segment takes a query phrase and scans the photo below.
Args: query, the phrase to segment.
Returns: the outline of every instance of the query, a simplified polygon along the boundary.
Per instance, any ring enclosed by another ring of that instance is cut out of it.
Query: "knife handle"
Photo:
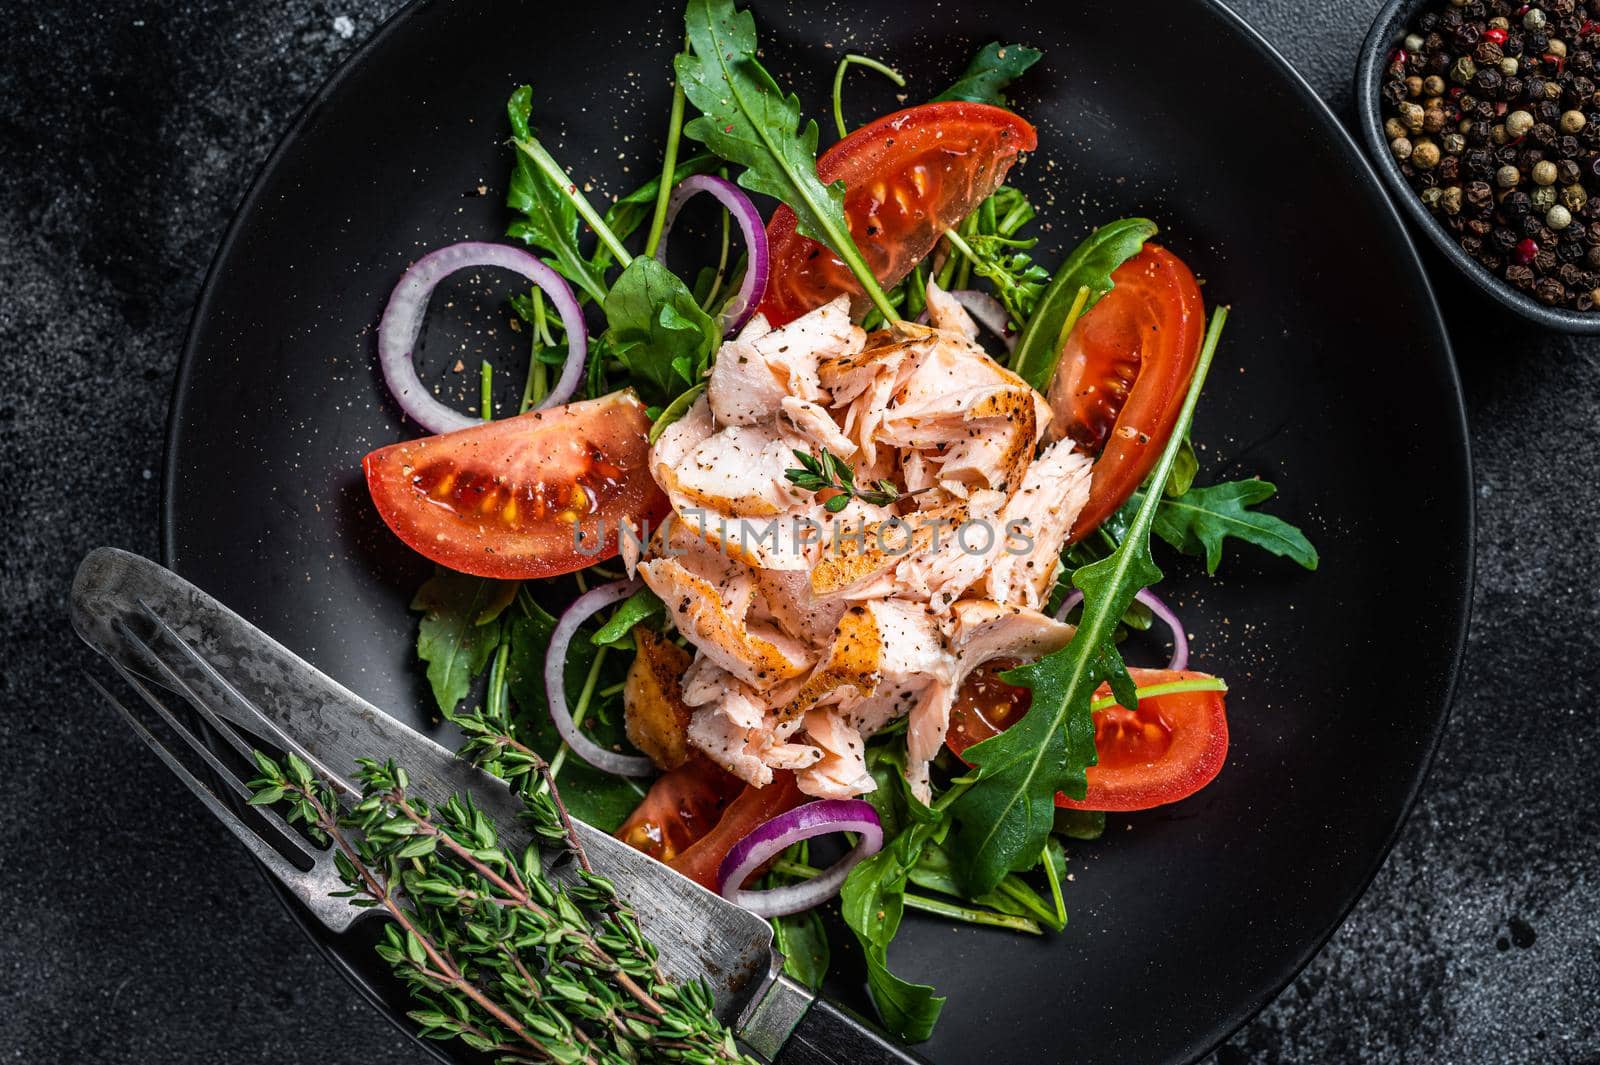
[[[800,1020],[775,1060],[774,1065],[925,1065],[923,1060],[878,1031],[868,1022],[851,1012],[819,997]]]

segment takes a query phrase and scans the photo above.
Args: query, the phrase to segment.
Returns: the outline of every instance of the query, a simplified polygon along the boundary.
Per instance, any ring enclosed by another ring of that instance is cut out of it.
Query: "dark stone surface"
[[[112,543],[155,556],[162,429],[176,356],[206,264],[250,178],[297,109],[394,4],[381,2],[162,5],[118,0],[57,6],[9,4],[0,58],[0,453],[5,454],[4,671],[0,675],[0,900],[0,1057],[34,1062],[425,1061],[325,965],[284,914],[239,849],[90,699],[76,671],[81,659],[64,622],[63,598],[73,566],[91,546]],[[1459,702],[1418,808],[1365,899],[1300,979],[1216,1056],[1222,1062],[1600,1062],[1600,825],[1600,653],[1594,629],[1600,618],[1600,343],[1540,333],[1475,300],[1465,284],[1441,272],[1439,286],[1467,385],[1480,511],[1477,605]],[[1346,108],[1355,50],[1375,5],[1242,0],[1237,5],[1335,105]],[[1378,338],[1363,352],[1381,389],[1384,360],[1404,357],[1404,336]],[[1372,718],[1374,743],[1382,742],[1384,717],[1408,712],[1400,692],[1391,706],[1349,708]]]

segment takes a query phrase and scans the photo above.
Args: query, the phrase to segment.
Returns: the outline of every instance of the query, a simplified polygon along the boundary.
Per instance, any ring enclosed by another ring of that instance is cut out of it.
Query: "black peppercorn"
[[[1493,152],[1484,148],[1475,148],[1467,151],[1463,160],[1468,174],[1474,177],[1485,178],[1491,176],[1496,165]]]
[[[1533,272],[1530,267],[1523,265],[1511,265],[1506,267],[1504,275],[1506,280],[1519,289],[1527,289],[1533,285]]]
[[[1478,91],[1489,95],[1498,95],[1501,88],[1503,76],[1497,68],[1480,68],[1473,80],[1473,85]]]
[[[1500,46],[1492,40],[1484,39],[1477,42],[1473,50],[1474,59],[1482,66],[1497,65],[1503,57],[1503,52]]]
[[[1529,135],[1533,141],[1541,147],[1547,148],[1554,145],[1558,136],[1553,126],[1546,121],[1541,120],[1533,128]]]
[[[1557,162],[1558,183],[1564,185],[1571,185],[1579,182],[1581,178],[1581,169],[1576,161],[1571,158],[1564,158]],[[1568,156],[1577,155],[1576,151],[1561,153]]]
[[[1542,219],[1537,214],[1530,211],[1518,220],[1518,228],[1521,235],[1526,238],[1537,239],[1539,232],[1544,228]]]
[[[1525,40],[1525,49],[1535,55],[1543,56],[1548,50],[1548,36],[1542,31],[1528,31]]]
[[[1438,14],[1434,12],[1428,12],[1419,17],[1417,26],[1419,31],[1424,34],[1435,34],[1440,24],[1440,19]],[[1434,44],[1430,47],[1437,48],[1442,43],[1442,39]],[[1424,47],[1429,47],[1426,43]]]
[[[1574,135],[1560,135],[1555,144],[1556,156],[1570,159],[1579,155],[1581,151],[1581,146]]]
[[[1502,209],[1508,218],[1519,219],[1528,214],[1531,209],[1531,201],[1529,196],[1521,190],[1514,190],[1507,194],[1501,204]]]
[[[1531,102],[1544,100],[1545,80],[1539,76],[1530,76],[1525,78],[1523,94],[1525,99]],[[1398,85],[1402,94],[1404,90],[1404,81],[1392,81],[1385,84],[1386,99],[1391,90],[1391,86]],[[1402,97],[1397,97],[1393,102],[1398,103]]]
[[[1460,246],[1469,256],[1476,257],[1482,252],[1482,242],[1478,237],[1466,236],[1461,239]]]
[[[1448,9],[1442,13],[1439,29],[1443,32],[1453,32],[1464,22],[1463,17],[1459,11],[1454,9]]]
[[[1509,32],[1507,37],[1502,46],[1505,56],[1520,57],[1524,51],[1524,40],[1521,34],[1517,32]]]
[[[1534,290],[1535,297],[1547,305],[1553,305],[1562,301],[1566,294],[1566,287],[1554,278],[1546,277],[1535,283]]]
[[[1489,246],[1501,254],[1509,252],[1517,242],[1517,237],[1510,229],[1502,226],[1492,229],[1489,239]]]

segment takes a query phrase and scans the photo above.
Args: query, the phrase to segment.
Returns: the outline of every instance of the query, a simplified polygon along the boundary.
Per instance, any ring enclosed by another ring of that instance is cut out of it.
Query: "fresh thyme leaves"
[[[503,1062],[554,1062],[563,1065],[611,1065],[646,1060],[693,1063],[748,1062],[712,1012],[711,991],[702,983],[676,984],[663,975],[632,911],[607,880],[582,867],[573,884],[557,884],[545,877],[537,845],[515,854],[502,849],[495,828],[465,795],[433,807],[409,795],[407,773],[393,763],[362,760],[357,776],[361,798],[348,809],[293,755],[283,764],[257,753],[260,777],[250,783],[256,805],[288,801],[293,819],[304,821],[316,837],[331,841],[346,896],[355,907],[383,909],[390,921],[375,949],[405,984],[416,1006],[408,1014],[428,1039],[456,1039]],[[537,839],[581,852],[552,784],[526,806]]]
[[[550,266],[598,302],[605,297],[604,265],[593,262],[580,251],[578,213],[572,200],[546,170],[541,169],[527,153],[518,150],[507,194],[507,205],[521,216],[508,227],[506,235],[543,250]],[[530,126],[532,87],[524,84],[514,92],[507,103],[507,113],[515,140],[526,143],[534,142]]]
[[[516,593],[517,582],[498,581],[457,573],[441,567],[418,589],[410,609],[423,612],[417,643],[418,658],[428,663],[427,676],[440,712],[453,711],[486,667],[500,638],[499,617]]]
[[[954,852],[965,888],[976,893],[991,890],[1010,871],[1028,868],[1037,862],[1053,824],[1056,791],[1081,799],[1086,793],[1085,769],[1097,759],[1090,701],[1099,683],[1107,682],[1122,705],[1137,706],[1134,685],[1113,642],[1117,625],[1138,590],[1160,581],[1161,573],[1150,556],[1149,533],[1162,495],[1152,492],[1139,507],[1119,545],[1106,558],[1075,571],[1072,582],[1085,593],[1082,618],[1071,641],[1060,650],[1004,674],[1003,680],[1032,689],[1032,708],[1013,727],[968,749],[963,756],[974,768],[964,779],[971,783],[950,809],[959,825]],[[1225,307],[1215,311],[1174,430],[1152,476],[1152,484],[1164,484],[1188,429],[1226,318]]]
[[[801,450],[792,451],[801,467],[785,469],[786,480],[803,491],[816,492],[830,490],[836,492],[822,505],[831,513],[840,513],[854,498],[874,506],[890,506],[901,499],[913,496],[918,492],[904,492],[890,481],[878,480],[873,487],[863,488],[856,486],[853,468],[823,447],[816,456]]]
[[[992,41],[977,52],[954,85],[936,97],[934,101],[967,101],[1002,106],[1009,104],[1003,92],[1043,55],[1039,50],[1017,44],[1005,45]]]
[[[1151,530],[1179,553],[1205,556],[1207,573],[1215,574],[1221,559],[1224,539],[1232,537],[1259,547],[1270,553],[1289,558],[1308,570],[1316,570],[1319,560],[1317,550],[1297,527],[1275,516],[1251,508],[1275,495],[1276,487],[1270,483],[1255,478],[1201,487],[1191,487],[1178,497],[1161,499]],[[1143,492],[1133,498],[1142,501]]]
[[[1011,369],[1039,391],[1047,393],[1061,355],[1064,327],[1081,288],[1086,286],[1090,289],[1087,301],[1080,305],[1080,313],[1093,306],[1112,286],[1110,275],[1120,265],[1139,251],[1157,231],[1155,224],[1146,219],[1130,218],[1112,222],[1096,230],[1068,256],[1039,300],[1036,310],[1024,327],[1012,356]]]
[[[843,183],[824,185],[816,174],[818,127],[814,120],[802,123],[798,97],[784,93],[758,60],[755,24],[749,11],[736,11],[732,0],[689,0],[685,14],[690,51],[676,58],[676,74],[686,94],[701,114],[685,125],[684,132],[727,161],[744,168],[737,181],[748,190],[776,198],[794,210],[799,233],[825,244],[850,268],[867,296],[888,321],[897,320],[893,307],[853,241],[843,211]]]

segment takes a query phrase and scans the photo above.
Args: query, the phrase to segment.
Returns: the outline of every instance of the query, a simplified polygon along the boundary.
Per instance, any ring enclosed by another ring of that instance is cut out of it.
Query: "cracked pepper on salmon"
[[[944,740],[954,696],[969,673],[992,659],[1029,661],[1064,645],[1074,630],[1041,612],[1058,572],[1060,551],[1089,494],[1091,459],[1066,439],[1045,443],[1051,411],[1044,397],[988,356],[976,342],[977,330],[960,302],[929,284],[930,326],[905,325],[869,335],[852,322],[843,296],[775,330],[760,315],[718,352],[706,389],[685,416],[665,429],[651,451],[650,468],[674,509],[636,565],[692,653],[686,660],[641,655],[624,691],[630,736],[665,769],[680,764],[696,749],[754,787],[770,784],[774,770],[791,770],[808,795],[841,799],[874,790],[863,756],[867,737],[905,718],[908,782],[925,802],[929,796],[929,765]],[[854,499],[835,513],[824,506],[828,494],[800,490],[786,476],[800,450],[818,456],[824,449],[852,468],[857,486],[891,481],[899,495],[889,507]],[[662,676],[667,660],[682,677]]]

